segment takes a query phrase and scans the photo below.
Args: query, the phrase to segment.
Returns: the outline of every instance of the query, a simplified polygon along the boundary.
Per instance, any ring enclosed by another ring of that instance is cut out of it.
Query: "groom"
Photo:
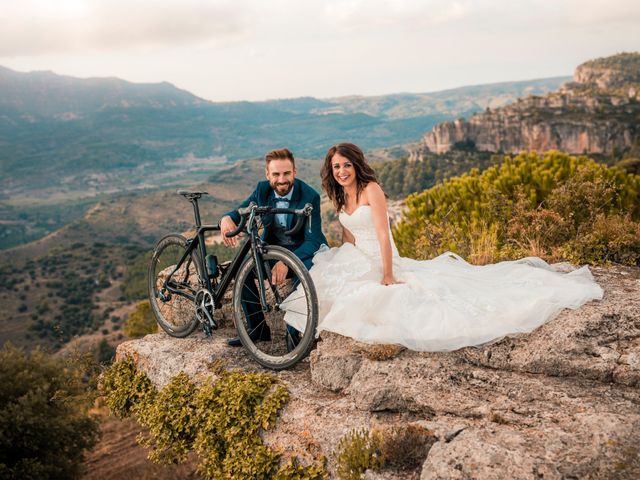
[[[293,215],[285,214],[270,215],[263,217],[264,230],[262,236],[263,240],[270,244],[282,246],[293,252],[309,270],[313,256],[323,243],[327,245],[327,241],[321,230],[320,196],[314,189],[296,177],[295,161],[292,152],[284,148],[271,151],[265,155],[266,167],[265,171],[267,180],[259,182],[255,190],[238,208],[243,208],[254,202],[259,206],[270,206],[278,208],[302,208],[307,202],[313,205],[311,220],[312,229],[304,228],[295,235],[288,236],[284,233],[291,228]],[[245,287],[242,298],[246,309],[247,322],[252,340],[270,340],[269,327],[262,322],[263,317],[260,306],[251,300],[259,295]],[[234,246],[238,243],[236,237],[227,238],[225,234],[236,229],[240,217],[235,209],[224,215],[220,222],[222,238],[226,246]],[[275,284],[283,282],[287,278],[288,268],[281,262],[276,262],[272,269],[272,279]],[[240,338],[236,337],[226,340],[229,346],[241,346]],[[299,337],[296,330],[288,326],[294,345]],[[249,281],[252,289],[257,290],[253,281]]]

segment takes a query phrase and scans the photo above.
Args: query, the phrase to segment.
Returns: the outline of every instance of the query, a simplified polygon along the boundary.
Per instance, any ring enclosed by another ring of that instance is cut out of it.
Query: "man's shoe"
[[[268,325],[264,325],[264,326],[256,328],[250,335],[250,339],[254,342],[261,341],[270,341],[271,339],[270,329]],[[239,337],[235,337],[233,338],[227,339],[227,346],[237,347],[242,345],[241,341]]]

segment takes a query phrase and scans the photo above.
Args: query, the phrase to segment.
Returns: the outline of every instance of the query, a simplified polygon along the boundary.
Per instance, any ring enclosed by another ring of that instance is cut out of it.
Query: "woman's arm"
[[[348,243],[355,244],[355,239],[352,233],[343,226],[342,229],[342,243]]]
[[[391,240],[390,237],[388,215],[385,196],[383,191],[379,184],[371,181],[365,188],[365,190],[368,202],[371,207],[373,216],[373,221],[379,243],[383,270],[383,277],[381,283],[387,285],[398,283],[395,279],[393,273]]]

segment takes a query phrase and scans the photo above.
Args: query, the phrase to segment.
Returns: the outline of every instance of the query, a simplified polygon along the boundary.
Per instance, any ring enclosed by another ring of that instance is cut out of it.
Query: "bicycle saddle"
[[[202,195],[208,195],[208,192],[200,191],[202,192],[196,192],[198,191],[192,192],[184,190],[177,190],[177,192],[176,193],[183,196],[187,199],[191,200],[193,199],[197,199],[201,198]]]

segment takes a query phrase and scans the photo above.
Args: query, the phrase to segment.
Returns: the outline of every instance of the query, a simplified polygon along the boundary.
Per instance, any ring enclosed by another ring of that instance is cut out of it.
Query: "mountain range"
[[[569,153],[595,155],[615,161],[627,152],[640,146],[640,53],[629,52],[588,61],[578,66],[575,71],[573,81],[565,84],[557,92],[549,92],[543,96],[531,95],[499,108],[489,108],[472,116],[469,120],[461,119],[440,123],[425,135],[412,157],[419,158],[429,151],[440,154],[462,146],[484,152],[494,152],[515,153],[532,150],[542,151],[559,150]]]
[[[117,79],[78,79],[45,72],[22,73],[0,68],[0,295],[6,308],[0,323],[0,338],[27,345],[43,343],[59,348],[69,335],[99,329],[99,337],[113,343],[121,340],[120,323],[132,307],[125,283],[137,264],[144,274],[147,249],[166,232],[188,230],[192,224],[189,205],[168,186],[194,185],[211,193],[202,202],[203,220],[213,222],[245,196],[263,173],[261,157],[269,148],[286,145],[295,151],[300,175],[318,188],[318,163],[329,145],[345,139],[361,144],[372,158],[406,156],[409,146],[437,123],[488,110],[499,112],[525,102],[534,103],[560,88],[570,77],[473,86],[432,93],[320,99],[310,97],[259,102],[212,103],[168,84],[135,84]],[[493,162],[492,154],[456,144],[453,150],[442,155],[426,150],[417,162],[406,159],[375,165],[388,194],[399,198],[428,187],[435,182],[476,168],[483,169]],[[581,119],[579,109],[565,109],[553,119],[560,122],[565,114]],[[325,226],[331,229],[331,208],[326,208]],[[59,339],[58,325],[68,336]]]
[[[100,193],[167,185],[186,179],[199,181],[236,160],[260,157],[267,150],[284,145],[290,146],[300,158],[320,158],[328,146],[338,141],[350,140],[370,149],[415,142],[428,130],[439,122],[506,104],[524,95],[547,93],[570,78],[565,77],[465,87],[433,93],[319,99],[311,97],[255,102],[210,102],[167,83],[137,84],[114,78],[81,79],[44,72],[22,73],[0,66],[0,200],[39,202],[58,201]]]

